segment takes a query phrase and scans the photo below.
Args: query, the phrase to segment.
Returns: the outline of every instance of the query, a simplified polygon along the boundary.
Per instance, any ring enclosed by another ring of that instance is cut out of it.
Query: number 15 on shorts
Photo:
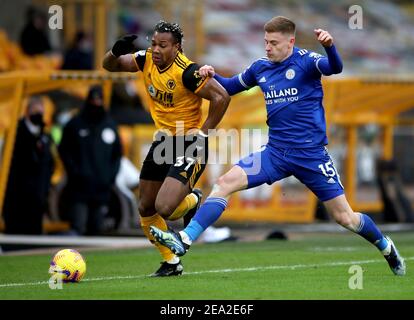
[[[321,164],[318,166],[322,172],[326,177],[333,177],[336,175],[336,171],[332,162],[330,161],[329,161],[324,164]]]
[[[343,187],[341,181],[340,182],[340,177],[332,161],[331,160],[327,162],[318,166],[321,171],[323,175],[329,178],[333,178],[333,177],[337,176],[338,181],[341,186],[342,187]]]

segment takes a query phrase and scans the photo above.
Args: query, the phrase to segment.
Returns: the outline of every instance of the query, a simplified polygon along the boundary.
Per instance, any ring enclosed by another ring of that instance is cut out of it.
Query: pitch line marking
[[[384,259],[376,259],[374,260],[344,261],[324,263],[320,264],[308,264],[286,265],[280,265],[266,266],[256,267],[236,268],[220,269],[199,271],[189,272],[184,272],[183,275],[196,275],[214,273],[246,272],[259,271],[274,270],[289,269],[293,270],[303,268],[328,267],[332,267],[345,265],[364,264],[384,262]],[[149,275],[129,275],[127,276],[97,277],[98,278],[86,278],[81,281],[84,282],[105,281],[114,280],[121,280],[134,279],[145,278]],[[0,288],[27,286],[48,285],[48,281],[37,281],[39,282],[17,283],[12,283],[0,284]],[[414,257],[408,257],[404,260],[409,261],[414,260]]]

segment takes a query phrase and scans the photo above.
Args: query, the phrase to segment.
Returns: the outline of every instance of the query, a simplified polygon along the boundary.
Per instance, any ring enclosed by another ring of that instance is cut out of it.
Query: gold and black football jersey
[[[143,72],[146,90],[151,98],[150,112],[157,128],[163,130],[167,129],[174,135],[183,135],[191,129],[200,128],[201,124],[202,110],[201,112],[202,98],[195,94],[207,83],[207,78],[203,79],[198,73],[199,66],[195,63],[191,61],[183,54],[179,52],[172,63],[162,70],[152,62],[152,50],[150,49],[138,51],[134,55],[138,69]]]

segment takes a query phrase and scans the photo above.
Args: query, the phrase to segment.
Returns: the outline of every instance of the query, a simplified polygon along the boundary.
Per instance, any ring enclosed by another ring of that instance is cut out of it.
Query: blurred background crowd
[[[293,18],[297,24],[297,46],[323,53],[312,31],[318,27],[329,30],[344,61],[344,72],[335,78],[370,76],[375,78],[395,76],[408,80],[414,69],[414,2],[407,0],[380,1],[364,0],[358,4],[350,0],[329,1],[325,0],[288,0],[284,1],[256,0],[152,1],[148,0],[46,1],[19,0],[17,4],[10,0],[0,1],[0,76],[16,71],[38,73],[62,70],[100,71],[103,54],[119,36],[126,34],[138,34],[141,48],[147,48],[154,24],[162,19],[180,23],[184,30],[184,49],[188,57],[200,64],[211,64],[223,75],[232,75],[244,69],[254,60],[264,55],[263,42],[263,24],[273,16],[282,15]],[[144,92],[137,79],[125,80],[112,82],[109,98],[105,104],[102,89],[76,84],[57,89],[50,88],[40,93],[35,100],[26,101],[26,120],[30,122],[31,109],[35,103],[42,105],[43,124],[36,126],[47,132],[56,147],[60,145],[69,121],[91,102],[90,95],[99,91],[102,105],[113,123],[114,135],[122,147],[118,153],[114,176],[108,178],[112,186],[118,186],[105,205],[106,225],[104,229],[91,228],[93,234],[138,228],[139,223],[136,208],[138,189],[139,156],[145,153],[145,143],[142,150],[136,150],[135,127],[152,125]],[[382,204],[372,207],[372,212],[385,212],[384,207],[396,212],[391,216],[381,216],[384,220],[412,222],[411,205],[414,199],[414,167],[412,146],[414,135],[411,126],[393,127],[393,162],[378,164],[383,148],[381,137],[383,129],[375,122],[358,125],[357,130],[355,181],[358,195]],[[62,190],[67,189],[69,161],[62,158],[62,146],[54,151],[52,145],[51,152],[55,161],[43,179],[51,179],[51,189],[47,204],[42,204],[41,214],[48,213],[50,221],[65,220],[63,212],[66,207]],[[330,150],[340,173],[346,169],[346,158],[349,151],[346,146],[347,130],[343,127],[334,124],[330,127],[331,141]],[[0,154],[4,156],[7,133],[10,128],[11,104],[7,92],[10,88],[0,86]],[[390,209],[386,196],[387,180],[380,182],[379,165],[382,172],[390,172],[402,203],[403,209]],[[274,187],[264,186],[258,189],[243,192],[241,196],[246,207],[271,199]],[[52,4],[61,4],[64,12],[63,29],[53,30],[49,24],[52,14],[48,10]],[[350,7],[356,4],[362,8],[362,28],[353,30],[349,28]],[[221,166],[212,165],[206,174],[205,189],[225,169]],[[297,219],[301,222],[327,218],[314,206],[311,219]],[[287,179],[280,184],[298,190],[298,182],[294,179]],[[43,141],[35,127],[28,128],[37,138],[33,148],[39,148],[38,141]],[[88,234],[84,226],[65,230],[77,234]],[[409,105],[399,116],[403,118],[413,117]],[[267,139],[264,132],[262,140]]]
[[[167,1],[132,0],[105,1],[112,6],[107,15],[107,39],[112,41],[121,34],[132,33],[141,35],[141,43],[143,47],[147,46],[146,36],[150,35],[154,23],[164,17],[167,10],[169,16],[177,20],[190,19],[195,29],[188,26],[185,35],[188,54],[201,62],[214,64],[219,70],[234,73],[247,66],[257,57],[263,55],[261,31],[264,23],[276,14],[294,18],[297,23],[297,42],[303,47],[313,50],[320,50],[311,31],[317,26],[329,29],[336,39],[336,43],[343,57],[346,67],[342,76],[366,73],[405,73],[413,67],[412,59],[409,59],[414,45],[414,11],[412,1],[406,0],[384,0],[378,1],[364,0],[359,3],[349,0],[330,1],[326,0],[312,0],[308,1],[292,0],[281,1],[263,0],[217,0],[189,1],[185,5],[181,0],[169,5]],[[17,6],[11,1],[2,1],[0,27],[5,32],[2,36],[19,45],[26,54],[53,53],[67,57],[57,63],[54,67],[71,69],[76,68],[93,69],[93,34],[88,34],[80,20],[71,21],[76,31],[71,40],[62,38],[63,32],[56,32],[48,28],[47,1],[20,0]],[[349,8],[354,5],[359,5],[363,12],[363,28],[351,33],[348,24],[351,14]],[[196,42],[203,41],[203,51],[196,52],[195,41],[197,30],[195,23],[199,23],[204,38]],[[0,70],[7,70],[6,61],[1,61]],[[37,11],[32,3],[44,4],[37,6]],[[193,8],[199,5],[202,9]]]

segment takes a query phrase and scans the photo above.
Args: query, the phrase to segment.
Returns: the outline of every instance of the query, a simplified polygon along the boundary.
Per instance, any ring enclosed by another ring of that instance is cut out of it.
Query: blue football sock
[[[205,230],[217,220],[221,216],[222,212],[226,209],[227,205],[227,201],[223,198],[213,197],[209,197],[201,206],[186,228],[183,231],[190,237],[191,241],[195,241],[201,234]]]
[[[361,219],[360,224],[356,233],[360,235],[367,240],[373,244],[381,251],[385,249],[387,247],[388,243],[387,239],[385,238],[374,222],[368,215],[362,214],[361,215]]]

